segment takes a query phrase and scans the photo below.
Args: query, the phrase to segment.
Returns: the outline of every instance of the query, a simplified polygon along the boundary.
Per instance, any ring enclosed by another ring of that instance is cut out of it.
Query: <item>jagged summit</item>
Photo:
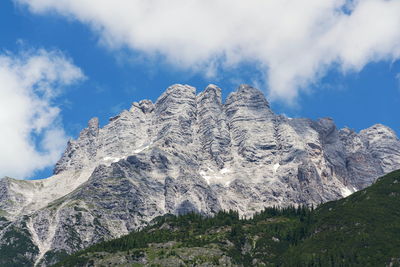
[[[390,128],[384,125],[380,124],[376,124],[364,130],[360,131],[360,134],[367,136],[372,140],[376,138],[378,138],[378,139],[383,137],[387,139],[397,140],[398,138],[395,132]]]
[[[207,86],[204,91],[197,93],[194,87],[178,84],[170,87],[153,103],[149,100],[134,102],[129,110],[125,110],[111,119],[108,124],[100,128],[96,118],[90,120],[87,128],[82,131],[77,139],[69,142],[65,152],[55,166],[54,176],[45,180],[29,181],[0,180],[0,216],[6,217],[18,229],[24,229],[31,246],[38,248],[38,252],[32,252],[29,257],[38,263],[42,260],[50,264],[57,253],[72,252],[104,239],[116,237],[143,226],[154,218],[167,213],[180,214],[193,211],[204,214],[212,214],[222,209],[233,209],[248,217],[267,206],[282,206],[303,204],[314,205],[346,196],[373,183],[377,177],[396,169],[400,169],[400,141],[392,130],[382,125],[375,125],[358,133],[347,128],[338,130],[331,118],[315,120],[300,118],[290,119],[274,113],[262,92],[247,85],[242,85],[222,102],[221,89],[214,85]],[[0,249],[13,244],[0,241]],[[0,240],[8,232],[0,229]]]
[[[243,104],[250,104],[253,108],[264,107],[266,107],[265,106],[269,108],[269,104],[265,98],[264,94],[258,89],[255,88],[249,85],[243,84],[241,85],[240,85],[236,91],[236,92],[231,93],[228,97],[228,101],[230,99],[235,99],[243,101]]]

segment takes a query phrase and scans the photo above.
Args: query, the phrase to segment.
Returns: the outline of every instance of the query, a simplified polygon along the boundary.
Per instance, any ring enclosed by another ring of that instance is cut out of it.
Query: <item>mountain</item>
[[[82,131],[77,139],[69,142],[66,150],[56,165],[53,176],[45,180],[23,181],[7,178],[0,180],[0,255],[9,255],[2,258],[4,264],[9,261],[19,265],[27,263],[39,266],[52,264],[64,256],[101,241],[118,237],[145,226],[155,218],[167,214],[184,214],[193,212],[204,215],[213,215],[222,210],[235,210],[242,216],[251,216],[269,206],[314,205],[341,198],[372,184],[378,177],[400,168],[400,142],[394,131],[385,126],[378,124],[357,133],[347,128],[338,130],[330,118],[316,120],[292,118],[274,114],[261,91],[243,84],[222,103],[221,91],[217,86],[211,85],[197,95],[195,88],[185,85],[175,85],[168,88],[154,104],[148,100],[133,103],[131,108],[110,119],[109,123],[100,129],[97,118],[90,120],[87,128]]]
[[[149,226],[138,232],[134,232],[121,238],[95,245],[73,255],[56,265],[61,267],[78,266],[229,266],[394,266],[400,265],[400,212],[398,208],[400,204],[400,171],[396,171],[381,178],[373,185],[346,198],[324,204],[313,210],[304,207],[268,208],[257,214],[251,219],[240,219],[237,212],[219,212],[212,218],[194,214],[189,214],[178,217],[170,215],[162,218],[158,218]]]

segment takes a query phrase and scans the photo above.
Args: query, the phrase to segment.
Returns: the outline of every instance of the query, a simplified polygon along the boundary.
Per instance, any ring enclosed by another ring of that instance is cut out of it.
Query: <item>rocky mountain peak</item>
[[[264,95],[261,91],[252,87],[248,85],[240,85],[238,89],[227,97],[226,104],[225,102],[228,117],[232,116],[232,115],[238,111],[244,112],[248,112],[253,115],[257,114],[261,114],[268,115],[272,114],[269,104]]]
[[[0,180],[0,216],[5,216],[12,226],[6,229],[18,229],[25,234],[26,247],[34,247],[36,251],[24,254],[32,261],[50,265],[58,255],[72,252],[104,239],[117,237],[147,224],[155,217],[169,213],[178,214],[194,212],[210,215],[222,210],[237,210],[241,215],[250,216],[267,206],[314,205],[346,196],[369,185],[382,175],[396,169],[400,169],[400,141],[390,128],[378,124],[358,133],[347,128],[338,130],[333,120],[329,118],[315,120],[300,118],[287,118],[273,113],[262,92],[248,85],[242,85],[222,103],[221,89],[212,84],[196,95],[196,88],[186,85],[177,84],[170,87],[153,103],[149,100],[134,102],[131,108],[112,118],[104,127],[100,128],[96,118],[90,120],[87,128],[83,129],[78,138],[69,142],[66,150],[56,165],[53,177],[38,181],[18,181],[11,179]],[[11,234],[6,230],[0,230],[0,252],[14,245],[10,240],[2,242],[4,236]]]
[[[332,118],[320,118],[312,125],[315,129],[320,135],[321,140],[326,143],[328,142],[337,140],[337,136],[338,132],[335,124]]]
[[[205,91],[213,90],[214,91],[221,93],[221,90],[217,85],[213,84],[209,84],[204,90]]]
[[[221,90],[218,86],[211,84],[207,86],[204,91],[200,92],[197,97],[198,101],[197,99],[198,103],[200,103],[205,104],[206,102],[210,104],[212,103],[216,105],[221,106],[222,104]]]
[[[158,103],[167,97],[172,98],[185,98],[189,97],[190,98],[196,95],[196,88],[192,87],[193,86],[179,84],[175,84],[171,86],[167,88],[167,89],[159,98],[156,102]]]
[[[243,103],[248,103],[250,107],[256,108],[265,106],[269,108],[269,104],[264,95],[265,94],[258,89],[257,89],[249,85],[243,84],[238,87],[238,88],[232,95],[236,96],[238,100],[243,101]],[[229,100],[229,95],[228,98]]]
[[[360,131],[360,134],[364,136],[368,139],[370,140],[374,140],[382,138],[392,139],[394,140],[398,139],[397,135],[396,134],[393,130],[386,126],[381,124],[376,124],[364,130]]]

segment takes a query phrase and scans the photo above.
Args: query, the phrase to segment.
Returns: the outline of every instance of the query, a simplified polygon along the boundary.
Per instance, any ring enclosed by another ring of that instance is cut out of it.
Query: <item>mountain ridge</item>
[[[243,216],[249,216],[269,206],[314,205],[346,196],[373,183],[377,177],[396,169],[400,169],[400,141],[392,130],[385,126],[378,124],[358,133],[346,128],[339,131],[332,120],[327,118],[317,120],[289,118],[274,114],[261,91],[243,84],[222,103],[221,89],[214,85],[209,86],[202,92],[196,95],[196,89],[186,85],[175,85],[168,88],[155,103],[148,100],[133,103],[131,108],[110,119],[109,123],[100,129],[98,118],[92,118],[77,139],[69,141],[66,151],[56,165],[53,178],[34,181],[20,181],[9,179],[0,181],[0,212],[11,225],[26,237],[25,241],[39,250],[26,258],[39,266],[53,263],[59,255],[68,254],[103,240],[117,237],[144,226],[154,218],[168,213],[183,214],[190,212],[211,215],[221,210],[236,210]],[[0,252],[14,243],[4,242],[0,239]],[[10,233],[7,229],[0,229],[0,238]]]

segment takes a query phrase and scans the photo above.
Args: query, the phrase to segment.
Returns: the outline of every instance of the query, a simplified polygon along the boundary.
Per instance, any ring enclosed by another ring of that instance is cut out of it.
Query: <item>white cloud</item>
[[[395,0],[208,0],[19,0],[13,0],[21,4],[25,4],[35,13],[55,12],[88,25],[99,34],[102,42],[114,50],[124,47],[143,52],[150,56],[160,55],[173,65],[184,68],[203,69],[206,75],[212,75],[221,68],[233,67],[242,62],[254,62],[265,75],[268,85],[270,98],[288,101],[294,100],[300,91],[305,90],[311,84],[317,82],[330,66],[338,66],[343,72],[360,71],[367,63],[382,60],[397,60],[400,55],[400,1]]]
[[[73,65],[61,52],[40,50],[22,52],[16,55],[9,53],[0,54],[0,123],[1,127],[0,136],[0,177],[7,176],[18,178],[25,178],[30,176],[37,170],[53,165],[59,157],[66,143],[66,136],[61,124],[60,110],[54,103],[64,87],[85,77],[80,69]]]

